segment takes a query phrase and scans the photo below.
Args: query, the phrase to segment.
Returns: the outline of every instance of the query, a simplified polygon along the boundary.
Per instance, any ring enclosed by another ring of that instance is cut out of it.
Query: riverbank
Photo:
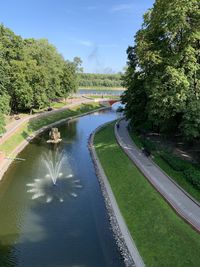
[[[84,87],[83,88],[82,86],[77,89],[79,90],[94,90],[99,91],[103,90],[107,91],[105,90],[111,91],[109,90],[118,91],[124,90],[123,91],[126,89],[122,87],[104,87],[98,86]]]
[[[0,165],[0,181],[4,174],[18,153],[20,153],[24,148],[34,137],[47,129],[52,127],[64,121],[84,115],[88,114],[97,110],[106,109],[100,103],[93,103],[87,104],[83,104],[70,108],[66,108],[52,113],[48,113],[43,116],[40,115],[36,117],[30,119],[30,120],[22,122],[18,127],[15,126],[14,132],[10,132],[12,133],[8,137],[0,146],[1,155],[0,160],[1,158]]]
[[[110,184],[120,209],[126,222],[130,232],[133,237],[137,247],[146,265],[149,266],[198,266],[199,262],[198,257],[198,252],[200,248],[200,237],[198,233],[194,231],[191,227],[180,218],[176,214],[166,202],[162,198],[156,190],[150,185],[146,179],[119,147],[115,139],[113,125],[109,125],[96,134],[94,141],[96,151]]]
[[[98,178],[102,193],[109,217],[110,222],[114,235],[117,244],[121,254],[127,267],[135,267],[133,266],[141,267],[145,266],[142,259],[132,238],[129,232],[125,222],[122,216],[115,198],[110,185],[102,167],[94,146],[94,139],[96,134],[107,125],[111,123],[109,122],[97,128],[91,135],[88,143],[90,152],[92,157],[96,172]]]

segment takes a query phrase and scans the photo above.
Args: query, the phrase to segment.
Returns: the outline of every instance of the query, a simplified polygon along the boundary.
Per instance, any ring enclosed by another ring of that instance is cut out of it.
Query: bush
[[[142,140],[142,143],[144,147],[147,151],[151,152],[156,150],[156,145],[151,141],[147,139],[143,139],[145,140]]]
[[[192,167],[188,168],[188,169],[184,171],[184,174],[187,180],[191,183],[198,189],[200,189],[200,170],[195,169],[194,167]]]
[[[168,163],[175,171],[182,171],[187,170],[185,169],[189,166],[188,165],[184,160],[182,160],[175,156],[171,154],[166,152],[162,152],[160,155],[162,159]]]

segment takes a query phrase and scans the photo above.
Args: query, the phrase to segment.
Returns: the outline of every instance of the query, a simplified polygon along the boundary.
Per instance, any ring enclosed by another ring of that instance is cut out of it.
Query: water
[[[84,94],[97,95],[95,94],[100,95],[108,95],[119,96],[125,91],[123,90],[108,90],[110,89],[106,90],[98,90],[92,89],[94,90],[86,89],[79,89],[78,92],[80,94]]]
[[[87,141],[90,134],[95,128],[103,123],[116,118],[116,114],[111,111],[92,114],[59,126],[63,142],[58,145],[47,144],[48,131],[36,139],[19,155],[27,161],[13,163],[7,172],[0,187],[0,267],[11,267],[15,266],[24,267],[104,267],[110,266],[119,267],[125,266],[117,249],[109,223],[102,196],[87,146]]]

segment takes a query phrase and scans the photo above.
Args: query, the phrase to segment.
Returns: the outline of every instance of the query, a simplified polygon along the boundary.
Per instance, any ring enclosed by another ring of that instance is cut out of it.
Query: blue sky
[[[73,59],[73,57],[78,56],[83,60],[83,67],[85,72],[91,72],[108,73],[121,71],[126,64],[126,50],[128,46],[133,44],[136,31],[141,27],[142,17],[145,11],[149,8],[153,6],[153,0],[120,0],[65,0],[7,0],[1,2],[0,15],[0,22],[11,29],[17,34],[25,38],[33,37],[34,38],[46,38],[57,47],[58,51],[67,59]]]

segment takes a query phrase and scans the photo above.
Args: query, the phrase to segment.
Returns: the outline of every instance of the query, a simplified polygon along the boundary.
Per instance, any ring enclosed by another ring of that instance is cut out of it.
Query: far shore
[[[124,90],[126,90],[126,88],[120,87],[79,87],[78,90],[95,90],[99,91],[104,90],[109,90],[107,91],[112,90],[114,91],[115,90],[119,91]]]

